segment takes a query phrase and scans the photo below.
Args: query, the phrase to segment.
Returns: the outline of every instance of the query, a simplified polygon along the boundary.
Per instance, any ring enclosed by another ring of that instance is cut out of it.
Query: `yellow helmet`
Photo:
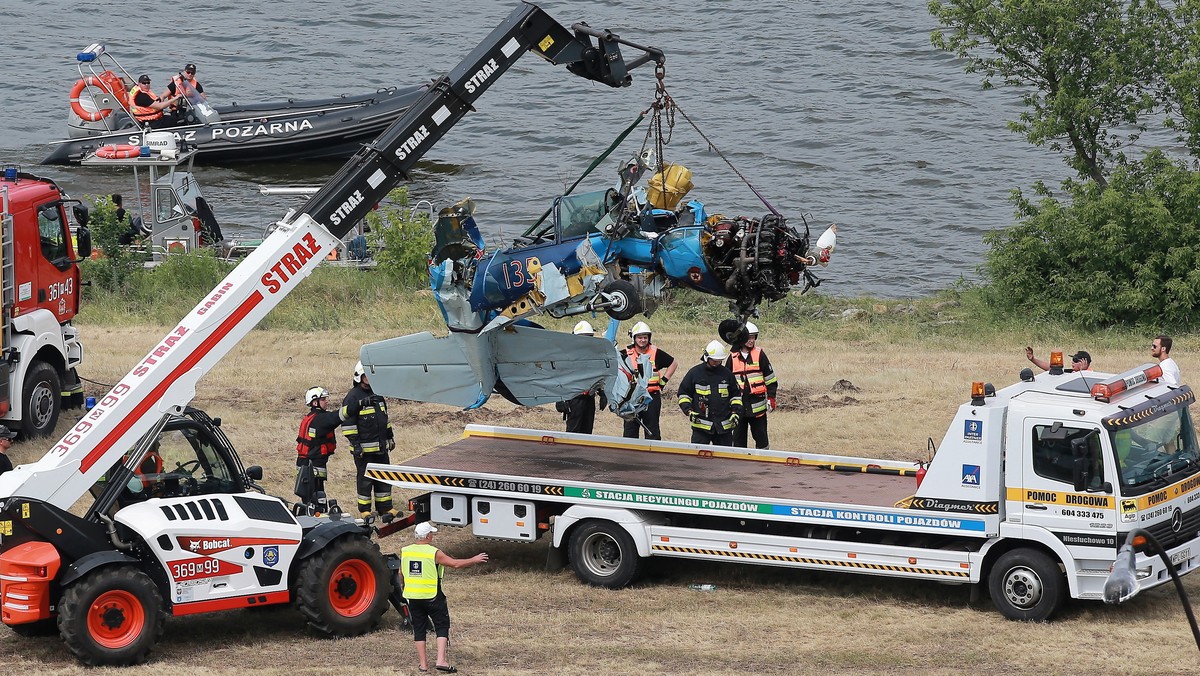
[[[575,326],[573,330],[573,334],[578,335],[586,334],[589,335],[594,335],[595,331],[589,322],[585,320],[580,320]]]
[[[649,336],[652,335],[651,328],[644,321],[639,321],[629,330],[629,335],[632,339],[638,335],[644,334]]]

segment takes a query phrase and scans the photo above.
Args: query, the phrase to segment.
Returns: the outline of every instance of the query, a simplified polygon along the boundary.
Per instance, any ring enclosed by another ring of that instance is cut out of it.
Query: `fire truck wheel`
[[[616,589],[627,586],[636,578],[641,562],[641,558],[630,535],[617,524],[604,521],[590,521],[579,525],[570,536],[569,549],[571,565],[578,578],[589,585]]]
[[[51,433],[57,424],[61,407],[61,391],[59,375],[54,367],[44,362],[34,360],[26,373],[23,385],[23,408],[21,429],[25,438],[43,437]]]
[[[641,301],[633,284],[625,280],[615,280],[603,288],[601,292],[608,296],[610,304],[604,311],[611,317],[621,321],[628,320],[642,311]]]
[[[1003,554],[994,564],[989,575],[989,591],[994,603],[999,611],[1008,619],[1028,621],[1042,621],[1048,619],[1062,604],[1067,590],[1065,577],[1057,561],[1039,550],[1020,548]]]
[[[374,628],[387,607],[391,583],[391,575],[377,545],[365,537],[354,536],[340,538],[303,562],[297,580],[297,606],[313,628],[325,634],[336,637],[358,636]]]
[[[58,628],[67,646],[84,664],[92,666],[126,666],[143,662],[163,632],[165,621],[162,599],[153,581],[144,572],[129,566],[107,566],[88,575],[65,589],[59,607]]]

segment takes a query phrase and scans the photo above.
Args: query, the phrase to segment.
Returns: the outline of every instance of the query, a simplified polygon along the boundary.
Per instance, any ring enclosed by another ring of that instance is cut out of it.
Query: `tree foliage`
[[[991,285],[986,290],[991,304],[1034,321],[1055,319],[1091,328],[1143,324],[1166,328],[1192,327],[1200,313],[1200,230],[1195,226],[1200,205],[1200,174],[1156,151],[1151,151],[1142,161],[1117,169],[1106,189],[1093,182],[1071,182],[1066,186],[1070,201],[1060,201],[1039,185],[1037,201],[1018,196],[1020,223],[984,236],[990,248],[984,268]]]
[[[1180,57],[1177,25],[1167,3],[1147,0],[931,0],[929,10],[942,26],[931,34],[933,44],[965,60],[967,72],[982,74],[985,89],[1000,83],[1021,88],[1024,111],[1008,126],[1032,143],[1065,154],[1065,161],[1081,176],[1104,186],[1111,166],[1125,160],[1124,150],[1146,130],[1148,116],[1168,109],[1165,98],[1167,63]]]

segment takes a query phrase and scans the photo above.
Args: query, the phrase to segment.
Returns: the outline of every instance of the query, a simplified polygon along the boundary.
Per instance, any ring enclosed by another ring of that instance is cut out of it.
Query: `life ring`
[[[139,156],[141,152],[141,147],[134,145],[105,145],[97,149],[95,154],[97,158],[108,159],[115,159],[130,158]]]
[[[70,92],[70,103],[73,112],[83,120],[93,122],[98,121],[112,114],[113,108],[102,109],[97,111],[89,111],[81,105],[79,98],[86,87],[95,87],[113,96],[120,104],[125,105],[125,100],[123,83],[118,76],[110,71],[105,71],[99,75],[90,75],[80,79],[75,83]]]

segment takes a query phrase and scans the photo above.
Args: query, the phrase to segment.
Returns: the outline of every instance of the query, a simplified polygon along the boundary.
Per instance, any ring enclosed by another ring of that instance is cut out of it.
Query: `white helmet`
[[[365,369],[360,359],[356,364],[353,375],[353,382],[357,384],[360,383],[362,378],[365,374]]]
[[[313,404],[315,400],[328,397],[328,392],[323,387],[315,386],[306,391],[305,396],[305,400],[306,404],[311,405]]]
[[[591,324],[585,320],[580,320],[575,326],[573,330],[573,334],[578,335],[586,334],[589,335],[594,335],[595,332]]]
[[[633,338],[640,334],[652,335],[651,328],[644,321],[639,321],[630,329],[629,334],[631,338]]]
[[[754,324],[750,322],[746,322],[745,328],[749,335],[753,336],[757,336],[759,332],[758,327]]]
[[[712,340],[705,349],[704,354],[706,359],[713,359],[723,361],[728,358],[729,354],[724,344],[717,340]]]

